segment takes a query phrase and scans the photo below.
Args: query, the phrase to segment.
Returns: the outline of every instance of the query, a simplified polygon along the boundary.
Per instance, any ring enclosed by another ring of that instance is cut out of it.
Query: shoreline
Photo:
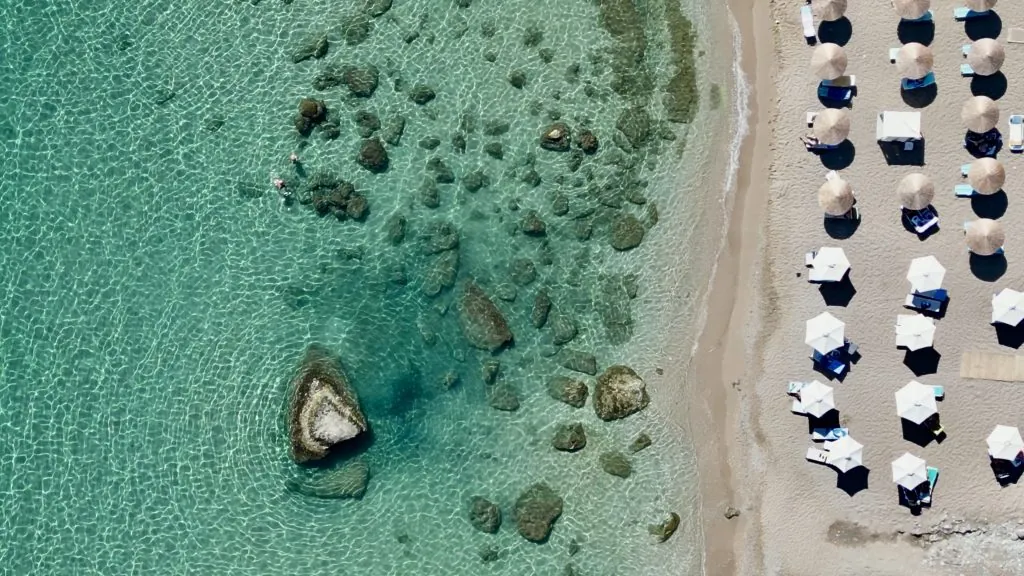
[[[748,131],[740,148],[738,167],[731,196],[720,209],[719,219],[724,225],[705,295],[705,315],[687,371],[692,385],[689,390],[689,417],[698,464],[698,484],[702,505],[701,519],[704,550],[703,574],[740,574],[749,548],[746,544],[748,537],[758,527],[743,512],[750,512],[756,505],[740,485],[746,457],[739,437],[742,426],[742,384],[755,371],[754,367],[731,359],[754,357],[747,344],[758,327],[749,323],[758,277],[755,260],[763,249],[761,232],[767,207],[767,189],[756,184],[765,181],[770,163],[770,121],[774,113],[772,101],[774,90],[771,74],[774,50],[769,8],[751,0],[730,0],[728,7],[741,43],[741,70],[748,83]],[[724,518],[724,511],[730,507],[740,510],[741,516],[731,519]]]

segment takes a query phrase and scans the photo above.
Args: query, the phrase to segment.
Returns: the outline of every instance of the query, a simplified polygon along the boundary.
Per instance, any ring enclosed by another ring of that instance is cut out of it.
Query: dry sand
[[[999,487],[990,469],[984,440],[995,424],[1024,425],[1024,384],[960,379],[960,357],[967,350],[1017,352],[999,342],[989,320],[991,295],[1003,287],[1024,288],[1023,204],[1015,201],[1024,159],[1004,151],[998,155],[1008,169],[1008,206],[999,218],[1007,230],[1007,269],[997,278],[973,271],[962,233],[962,223],[993,207],[954,197],[960,165],[973,159],[962,147],[961,104],[972,95],[972,81],[959,77],[960,46],[969,41],[964,25],[951,19],[955,2],[933,0],[936,99],[921,110],[927,150],[923,167],[887,165],[875,138],[875,117],[882,110],[912,110],[901,98],[898,72],[888,59],[888,48],[899,46],[898,19],[887,1],[850,2],[849,74],[856,74],[859,91],[852,108],[854,159],[840,174],[854,185],[863,221],[851,237],[840,239],[829,237],[815,195],[828,169],[799,142],[806,112],[820,109],[799,18],[800,0],[778,0],[771,5],[775,51],[773,61],[764,47],[763,6],[737,0],[730,4],[744,32],[746,72],[755,85],[755,113],[738,184],[735,208],[710,292],[707,323],[693,365],[699,385],[693,411],[700,459],[708,548],[706,574],[851,575],[897,575],[927,568],[934,574],[1023,574],[1024,543],[1013,535],[1024,514],[1024,486]],[[843,382],[832,382],[842,422],[863,445],[868,474],[841,481],[835,470],[803,460],[810,442],[807,419],[790,413],[786,382],[825,378],[813,370],[804,341],[805,321],[826,309],[847,323],[847,336],[859,344],[862,357]],[[933,253],[948,268],[945,284],[952,298],[945,317],[937,321],[936,367],[906,365],[905,352],[895,347],[894,322],[909,288],[905,275],[912,258]],[[946,400],[938,405],[947,438],[921,446],[905,438],[892,394],[913,378],[946,387]],[[934,180],[941,230],[922,241],[901,224],[895,187],[904,174],[922,170]],[[853,266],[851,277],[856,292],[846,306],[828,305],[816,285],[807,283],[803,254],[824,245],[843,246]],[[899,503],[889,463],[907,450],[942,470],[932,504],[916,517]],[[1024,45],[1007,45],[1006,88],[999,127],[1005,133],[1008,114],[1024,110]],[[1005,1],[997,6],[1004,41],[1011,26],[1024,26],[1024,4]],[[742,510],[742,516],[728,523],[719,512],[727,502]],[[774,78],[774,92],[763,80]],[[762,150],[770,134],[770,151]]]

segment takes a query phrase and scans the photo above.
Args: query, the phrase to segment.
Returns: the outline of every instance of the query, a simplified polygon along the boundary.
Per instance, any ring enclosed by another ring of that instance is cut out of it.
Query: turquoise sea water
[[[580,574],[694,573],[700,561],[692,454],[678,428],[663,425],[657,406],[624,421],[602,424],[589,406],[578,411],[554,401],[544,391],[551,375],[572,375],[554,361],[550,327],[536,331],[529,322],[534,295],[545,286],[559,314],[574,317],[579,333],[567,348],[597,353],[599,367],[630,362],[646,378],[655,379],[656,354],[629,357],[630,346],[646,336],[644,274],[666,222],[648,230],[645,245],[625,254],[610,248],[610,221],[624,211],[650,225],[652,204],[677,206],[672,187],[632,186],[648,203],[608,196],[623,176],[657,183],[679,156],[682,141],[668,141],[659,92],[628,104],[612,90],[608,47],[614,44],[591,1],[476,0],[463,9],[448,0],[396,0],[390,12],[368,21],[366,41],[350,46],[342,39],[359,6],[326,0],[185,2],[104,0],[73,2],[15,0],[0,4],[0,290],[0,574],[404,574],[560,574],[570,565]],[[341,357],[376,434],[364,456],[372,468],[368,491],[361,500],[314,500],[285,490],[294,473],[281,416],[292,372],[310,342],[324,343]],[[522,406],[513,413],[489,408],[479,373],[484,354],[468,347],[457,325],[453,290],[429,297],[420,287],[437,257],[424,254],[422,234],[444,221],[460,232],[458,280],[476,279],[503,309],[516,336],[515,346],[499,354],[502,384],[515,388]],[[286,160],[295,150],[307,174],[326,171],[352,182],[370,204],[365,221],[341,221],[283,201],[269,180],[279,174],[297,191],[305,180]],[[528,543],[516,533],[511,510],[517,494],[543,480],[565,499],[565,510],[547,544]],[[407,120],[400,145],[389,145],[390,170],[374,175],[355,164],[359,139],[351,116],[360,109]],[[574,127],[586,124],[601,138],[601,151],[571,173],[566,155],[539,149],[536,137],[556,115]],[[371,99],[349,97],[344,86],[317,93],[310,80],[329,63],[376,65],[381,84]],[[472,194],[458,183],[438,185],[440,206],[424,207],[420,193],[429,158],[441,156],[459,178],[482,169],[491,184]],[[668,37],[657,1],[641,4],[648,43],[645,62],[661,87],[669,77]],[[300,97],[322,97],[341,130],[335,141],[314,133],[303,147],[292,122]],[[630,152],[614,127],[623,109],[639,100],[654,116],[649,144]],[[600,471],[598,454],[625,447],[640,430],[652,434],[654,446],[632,457],[633,475],[626,481]],[[499,502],[506,521],[497,536],[476,532],[465,518],[473,494]],[[556,452],[549,443],[557,423],[584,421],[589,446],[575,455]],[[669,543],[656,544],[646,529],[670,511],[681,513],[684,525]],[[326,58],[292,63],[294,47],[323,32],[331,42]],[[531,209],[548,224],[545,239],[519,234],[516,224]],[[516,258],[533,261],[538,279],[517,287],[508,270]],[[410,102],[405,92],[419,82],[433,86],[438,98],[423,107]],[[631,302],[619,287],[624,274],[640,274],[639,297]],[[389,242],[388,223],[400,214],[408,225],[403,243]],[[535,188],[521,181],[532,153],[542,183]],[[509,123],[508,133],[493,137],[482,133],[489,120]],[[526,72],[527,85],[517,90],[505,80],[514,69]],[[450,145],[461,124],[468,144],[462,154]],[[490,141],[504,144],[501,161],[482,152]],[[567,216],[553,213],[559,195],[570,201]],[[543,40],[525,47],[524,35],[540,28]],[[449,371],[461,379],[450,391],[441,384]],[[430,136],[441,140],[434,152],[417,144]],[[500,558],[485,564],[479,554],[492,547]],[[580,64],[579,81],[566,78],[574,63]],[[594,229],[589,241],[578,237],[587,224]]]

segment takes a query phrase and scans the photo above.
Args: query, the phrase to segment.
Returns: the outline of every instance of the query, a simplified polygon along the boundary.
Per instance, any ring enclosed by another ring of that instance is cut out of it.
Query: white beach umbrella
[[[934,319],[919,314],[906,315],[897,315],[896,334],[896,347],[906,347],[910,352],[933,346],[935,328]]]
[[[1001,224],[997,221],[985,218],[980,218],[968,223],[965,233],[967,245],[971,252],[980,256],[989,256],[997,253],[1003,246],[1005,242],[1005,233]]]
[[[971,11],[978,12],[985,12],[992,9],[996,4],[998,0],[965,0],[965,4]]]
[[[825,312],[806,322],[806,331],[805,342],[821,354],[826,354],[844,345],[845,324],[829,313]]]
[[[982,38],[973,42],[967,56],[967,60],[976,75],[985,76],[992,75],[999,71],[1005,59],[1005,51],[1002,45],[996,40],[989,38]]]
[[[819,189],[818,194],[818,200],[820,208],[827,214],[833,216],[841,216],[848,213],[854,205],[855,198],[852,187],[845,179],[835,177],[825,182]]]
[[[899,16],[904,19],[915,20],[922,17],[930,8],[930,0],[893,0],[893,6]]]
[[[988,449],[989,455],[993,458],[1012,461],[1016,460],[1024,449],[1024,441],[1017,427],[1012,427],[1001,425],[997,425],[987,439]]]
[[[838,109],[826,108],[815,115],[812,125],[812,130],[815,137],[823,144],[832,146],[840,144],[848,138],[851,126],[851,122],[849,114],[846,109]]]
[[[799,393],[801,404],[805,412],[815,417],[819,418],[830,411],[835,409],[835,403],[834,399],[833,388],[815,380],[802,388]]]
[[[892,473],[893,481],[899,485],[909,490],[913,490],[928,480],[926,464],[925,460],[917,457],[909,453],[905,453],[892,463]]]
[[[916,381],[911,381],[895,393],[897,412],[900,417],[916,424],[920,424],[930,417],[938,412],[934,391],[933,387],[924,385]]]
[[[828,21],[834,21],[842,18],[847,8],[847,0],[812,0],[812,9],[814,14],[818,19]]]
[[[987,195],[996,193],[1002,189],[1005,183],[1006,177],[1006,173],[1005,168],[999,160],[989,157],[984,157],[973,160],[968,170],[968,178],[972,188],[981,194]]]
[[[923,78],[932,71],[934,60],[933,53],[929,47],[917,42],[910,42],[902,46],[897,53],[896,64],[899,73],[902,77],[910,79],[919,79]]]
[[[811,70],[820,78],[826,80],[834,80],[845,74],[848,62],[847,56],[842,47],[836,44],[826,42],[817,46],[812,54],[811,61]]]
[[[811,277],[815,280],[825,282],[836,282],[841,281],[850,268],[850,263],[845,254],[844,249],[837,247],[822,247],[816,254],[812,261],[812,266]]]
[[[842,472],[847,472],[852,469],[863,465],[863,445],[852,438],[852,436],[846,435],[831,443],[828,450],[829,452],[828,462]]]
[[[926,292],[940,289],[943,281],[946,270],[939,262],[935,256],[931,255],[923,257],[915,258],[911,263],[907,275],[907,279],[911,284],[913,292]]]
[[[961,118],[966,128],[970,131],[977,133],[985,133],[995,127],[999,119],[1000,112],[997,102],[986,96],[974,96],[966,101],[963,106],[961,112]]]
[[[935,194],[935,188],[931,179],[926,175],[919,173],[911,173],[903,178],[897,188],[897,193],[903,207],[910,210],[922,210],[931,204]]]
[[[1017,326],[1024,318],[1024,294],[1015,290],[1005,288],[999,293],[993,296],[992,301],[992,315],[991,322]]]

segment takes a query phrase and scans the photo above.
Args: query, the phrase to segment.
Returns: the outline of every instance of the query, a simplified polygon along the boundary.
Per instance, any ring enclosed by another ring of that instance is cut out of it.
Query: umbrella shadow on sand
[[[849,272],[838,282],[821,283],[818,290],[827,306],[832,306],[847,307],[857,291],[850,278]]]
[[[928,46],[933,42],[935,35],[935,27],[934,22],[930,21],[919,22],[915,21],[901,20],[897,27],[897,32],[898,38],[902,44],[915,43],[919,43]]]
[[[971,206],[974,213],[980,218],[986,218],[995,220],[1000,218],[1005,214],[1008,207],[1008,198],[1006,192],[1001,190],[994,194],[987,195],[975,194],[971,197]]]
[[[994,282],[998,280],[1006,273],[1008,265],[1005,256],[1001,254],[987,256],[983,256],[971,253],[970,258],[970,268],[975,277],[983,281],[990,282]]]
[[[853,236],[859,227],[860,223],[860,219],[846,219],[824,218],[824,228],[829,237],[835,239],[847,239]]]
[[[926,447],[933,441],[941,443],[941,440],[927,424],[927,419],[924,424],[916,424],[908,420],[901,418],[902,435],[904,439],[921,447]]]
[[[821,42],[828,43],[833,43],[843,47],[849,42],[853,33],[851,20],[844,16],[834,21],[822,21],[818,29],[818,38]]]
[[[861,491],[869,488],[869,481],[870,469],[862,465],[845,472],[839,472],[837,478],[836,487],[842,490],[852,497]]]
[[[972,95],[977,96],[986,96],[994,100],[1002,98],[1006,93],[1008,86],[1007,77],[1001,72],[997,72],[989,76],[974,76],[970,84]]]
[[[941,354],[932,347],[930,347],[914,351],[907,350],[904,357],[903,363],[918,377],[937,373],[939,363],[941,359]]]
[[[994,325],[998,343],[1003,346],[1015,349],[1019,349],[1024,343],[1024,324],[1016,326],[1000,323]]]
[[[912,108],[918,109],[926,107],[933,103],[937,97],[938,89],[937,83],[932,85],[909,90],[901,89],[901,97],[905,104]]]
[[[904,143],[900,142],[878,142],[879,147],[888,165],[911,166],[923,166],[925,163],[925,140],[920,140],[915,142],[913,148],[909,150],[905,149]]]
[[[973,41],[983,38],[990,38],[994,39],[998,38],[1002,30],[1002,21],[999,15],[994,11],[991,10],[983,16],[977,16],[966,21],[964,27],[966,35]]]
[[[822,151],[819,156],[823,166],[831,170],[842,170],[849,167],[853,163],[856,156],[856,147],[851,141],[846,140],[841,143],[836,148]]]

